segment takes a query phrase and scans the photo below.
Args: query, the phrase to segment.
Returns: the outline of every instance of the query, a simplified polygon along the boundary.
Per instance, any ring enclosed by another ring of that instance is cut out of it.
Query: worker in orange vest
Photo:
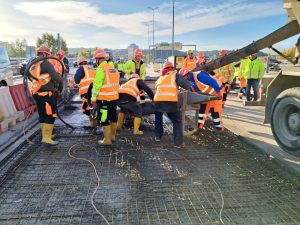
[[[227,95],[229,92],[231,88],[231,84],[233,80],[234,76],[234,71],[235,71],[233,62],[230,64],[226,65],[216,70],[215,69],[215,73],[221,75],[223,78],[224,91],[223,96],[223,104],[224,106],[226,99],[227,101]],[[222,57],[226,56],[228,53],[228,51],[226,50],[222,50],[219,52],[219,56]]]
[[[222,124],[222,100],[224,87],[221,81],[215,79],[208,73],[204,71],[196,72],[189,72],[186,68],[182,68],[179,72],[184,78],[188,79],[191,83],[191,91],[198,92],[209,95],[217,96],[220,99],[207,102],[200,104],[200,107],[198,117],[198,126],[201,130],[204,126],[209,112],[210,112],[212,117],[215,128],[217,133],[223,132],[224,128]]]
[[[54,121],[57,116],[56,112],[57,108],[56,103],[56,98],[57,92],[62,91],[62,79],[60,75],[56,72],[52,64],[48,60],[44,60],[36,63],[32,65],[29,69],[30,75],[32,75],[28,78],[33,77],[31,80],[32,84],[32,94],[34,99],[35,99],[39,116],[39,121],[41,126],[42,132],[42,142],[48,144],[53,145],[57,145],[59,142],[52,140],[52,136],[54,127]],[[37,57],[43,57],[50,56],[50,48],[46,45],[41,45],[37,50]]]
[[[87,94],[89,86],[94,80],[96,73],[94,69],[90,68],[87,64],[87,60],[83,57],[79,57],[77,61],[77,65],[79,66],[74,76],[74,79],[75,83],[80,85],[79,88],[79,93],[81,97],[82,101],[82,112],[88,116],[89,118],[89,127],[93,128],[97,126],[97,120],[95,120],[92,116],[90,112],[90,108],[88,104]]]
[[[198,60],[195,56],[194,58],[193,52],[192,50],[188,50],[187,53],[187,57],[184,59],[183,66],[184,67],[188,69],[190,71],[195,68]]]
[[[137,99],[142,91],[147,93],[151,100],[155,97],[152,91],[139,76],[140,75],[135,74],[131,74],[131,78],[119,88],[119,95],[118,106],[119,106],[121,110],[119,113],[118,118],[117,129],[120,129],[122,127],[125,116],[125,112],[129,112],[133,113],[134,117],[134,129],[133,134],[136,135],[141,135],[144,133],[143,132],[139,130],[141,122],[142,114],[142,108],[141,104],[137,102]]]
[[[66,56],[66,52],[63,50],[59,50],[56,54],[59,59],[64,63],[65,67],[65,71],[68,75],[69,71],[69,62]]]
[[[103,140],[102,140],[97,143],[104,145],[111,145],[116,138],[117,122],[117,101],[119,97],[119,92],[118,94],[119,86],[119,75],[118,71],[110,66],[105,59],[107,54],[103,49],[99,49],[94,52],[94,57],[98,66],[96,70],[96,75],[93,84],[91,102],[93,104],[93,108],[98,108],[99,117],[99,121],[103,129],[104,136]]]
[[[163,115],[165,112],[173,124],[173,128],[174,142],[175,146],[180,148],[183,143],[183,135],[181,115],[177,105],[178,101],[178,86],[179,86],[186,90],[190,89],[191,85],[190,83],[174,70],[174,64],[171,62],[164,63],[161,75],[155,84],[156,88],[156,92],[154,97],[155,109],[155,141],[158,142],[160,141],[163,135]]]

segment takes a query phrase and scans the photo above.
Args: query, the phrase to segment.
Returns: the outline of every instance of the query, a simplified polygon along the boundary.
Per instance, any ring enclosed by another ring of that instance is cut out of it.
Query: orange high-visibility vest
[[[55,70],[58,74],[62,75],[62,66],[63,65],[64,66],[64,70],[66,70],[65,64],[62,62],[62,64],[58,61],[60,59],[54,60],[56,59],[48,59],[49,62],[53,65]]]
[[[40,74],[41,70],[41,65],[43,62],[44,61],[39,61],[31,66],[29,70],[32,76],[38,80],[32,79],[32,94],[36,94],[42,86],[47,84],[51,79],[51,75],[50,77],[49,73]]]
[[[156,82],[155,86],[156,88],[156,92],[154,97],[154,101],[158,102],[159,101],[163,101],[178,102],[178,87],[176,83],[176,72],[173,71],[168,74],[160,77]]]
[[[79,94],[82,95],[87,93],[89,86],[94,80],[96,74],[95,70],[91,69],[88,65],[83,65],[84,72],[85,76],[81,79],[80,83]]]
[[[197,86],[202,93],[212,95],[216,95],[216,92],[214,88],[208,85],[204,84],[198,80],[197,76],[199,72],[193,72],[193,74],[194,80]],[[222,82],[219,82],[221,81],[215,79],[217,82],[220,88],[222,86]]]
[[[137,86],[137,82],[139,78],[133,78],[131,79],[122,85],[121,86],[119,90],[119,93],[123,93],[128,94],[134,97],[135,98],[137,98],[139,96],[139,92],[140,92]]]
[[[184,65],[182,65],[190,71],[196,67],[196,64],[198,60],[195,56],[193,59],[191,59],[188,57],[184,59]]]
[[[104,66],[102,67],[104,71],[106,76],[103,84],[97,97],[98,100],[104,100],[108,101],[117,100],[119,97],[119,92],[118,94],[119,86],[119,74],[117,70],[113,68],[111,68],[109,64],[104,64]]]

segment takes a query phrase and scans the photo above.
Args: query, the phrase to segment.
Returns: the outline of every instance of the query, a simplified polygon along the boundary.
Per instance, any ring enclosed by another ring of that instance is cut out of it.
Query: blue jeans
[[[248,79],[247,82],[246,93],[246,97],[247,101],[250,101],[250,97],[251,87],[253,88],[254,95],[254,99],[252,100],[257,101],[258,94],[258,90],[259,80],[257,79]]]
[[[183,134],[182,125],[181,116],[180,112],[170,112],[166,113],[173,124],[173,128],[174,142],[175,145],[181,145],[183,142]],[[162,138],[163,134],[163,112],[160,112],[156,111],[155,114],[155,136],[160,139]]]

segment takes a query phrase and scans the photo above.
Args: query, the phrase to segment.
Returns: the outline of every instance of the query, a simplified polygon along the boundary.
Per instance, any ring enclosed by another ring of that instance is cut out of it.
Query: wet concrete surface
[[[65,120],[75,126],[75,130],[68,129],[59,122],[56,123],[56,134],[60,144],[56,146],[47,146],[39,143],[41,139],[40,134],[34,137],[32,145],[26,144],[19,151],[24,153],[23,160],[12,162],[9,169],[0,167],[2,178],[0,186],[0,225],[35,224],[81,224],[86,225],[97,224],[158,224],[162,225],[173,224],[287,224],[300,224],[300,178],[253,147],[241,142],[237,136],[227,130],[222,136],[216,135],[213,130],[207,129],[185,139],[185,145],[180,149],[174,148],[172,143],[171,125],[167,123],[164,137],[160,143],[155,143],[153,132],[153,117],[146,117],[142,127],[144,135],[140,137],[132,136],[132,129],[128,125],[118,132],[117,140],[111,147],[100,146],[97,142],[102,136],[100,127],[96,132],[82,128],[88,120],[80,111],[80,105],[76,109],[65,111],[61,114]],[[92,205],[92,197],[96,210]]]

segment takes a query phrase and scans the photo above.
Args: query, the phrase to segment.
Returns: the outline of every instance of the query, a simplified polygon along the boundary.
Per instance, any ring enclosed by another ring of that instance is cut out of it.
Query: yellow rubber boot
[[[125,114],[121,112],[119,112],[118,116],[117,125],[117,129],[121,129],[123,125],[124,122]]]
[[[116,138],[117,124],[118,123],[112,123],[110,124],[111,130],[111,141],[114,142]]]
[[[110,145],[112,144],[111,139],[111,126],[109,125],[107,126],[103,126],[104,139],[97,142],[100,144],[103,145]]]
[[[143,132],[139,130],[141,122],[141,118],[137,117],[134,117],[134,130],[133,134],[136,135],[142,135],[143,133]]]
[[[53,145],[57,145],[58,143],[57,141],[53,141],[52,139],[52,135],[54,126],[54,124],[50,124],[44,123],[42,126],[42,142],[48,144]]]

